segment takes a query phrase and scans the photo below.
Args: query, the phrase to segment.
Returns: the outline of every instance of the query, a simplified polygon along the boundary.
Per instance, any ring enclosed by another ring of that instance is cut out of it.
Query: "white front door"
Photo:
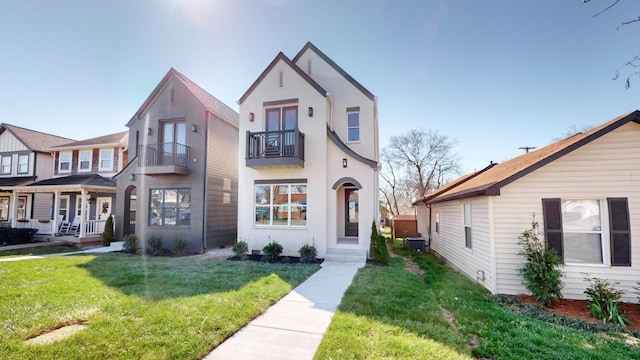
[[[97,209],[96,207],[97,216],[97,220],[105,220],[111,215],[112,205],[112,198],[110,197],[99,197],[96,199]]]

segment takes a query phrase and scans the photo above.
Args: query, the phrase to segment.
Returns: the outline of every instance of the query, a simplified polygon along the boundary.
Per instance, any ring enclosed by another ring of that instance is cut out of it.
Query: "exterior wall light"
[[[255,113],[251,112],[249,114],[249,121],[252,122],[254,121],[254,114]]]
[[[342,164],[343,168],[346,168],[347,166],[347,159],[345,158],[342,159]]]
[[[147,135],[151,135],[152,133],[152,128],[149,127],[147,130]]]
[[[309,117],[313,117],[313,109],[314,108],[310,107],[308,109],[308,115]]]
[[[191,127],[191,131],[195,133],[197,132],[197,126],[194,124],[192,124]]]

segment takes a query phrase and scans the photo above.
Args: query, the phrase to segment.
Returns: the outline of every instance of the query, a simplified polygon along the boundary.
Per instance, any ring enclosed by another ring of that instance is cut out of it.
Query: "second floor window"
[[[0,173],[4,175],[11,174],[11,155],[6,155],[8,156],[2,156],[1,163]]]
[[[465,247],[471,249],[472,247],[472,222],[471,218],[472,214],[471,203],[466,201],[463,206],[464,216],[463,214],[464,220],[464,225],[465,243]]]
[[[112,171],[113,169],[112,165],[113,157],[113,149],[101,149],[100,151],[99,168],[100,171]]]
[[[81,171],[91,171],[92,151],[90,150],[79,151],[79,159],[78,170]]]
[[[70,172],[71,170],[71,157],[72,153],[70,152],[61,152],[59,156],[59,160],[58,169],[59,172]]]
[[[355,142],[360,141],[360,133],[359,128],[360,130],[359,117],[359,112],[350,112],[347,114],[348,130],[348,142]]]
[[[18,174],[24,174],[28,173],[28,167],[29,155],[19,155],[18,158],[18,168],[17,170]]]

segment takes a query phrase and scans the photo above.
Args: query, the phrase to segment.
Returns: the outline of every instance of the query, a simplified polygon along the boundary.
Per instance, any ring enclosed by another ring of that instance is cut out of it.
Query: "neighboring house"
[[[208,249],[231,245],[235,242],[237,231],[237,193],[238,113],[201,88],[172,67],[127,124],[129,131],[130,160],[123,171],[116,175],[118,200],[116,208],[117,219],[123,219],[116,223],[116,238],[135,233],[143,246],[150,236],[159,236],[167,249],[178,236],[187,240],[190,251],[203,252]]]
[[[19,218],[52,219],[51,208],[42,208],[38,205],[48,198],[48,195],[36,193],[18,193],[16,187],[24,186],[40,180],[51,178],[53,174],[53,159],[49,147],[71,142],[75,140],[40,132],[8,124],[0,124],[0,222],[14,222]]]
[[[122,169],[127,160],[128,142],[128,132],[121,132],[80,141],[67,142],[63,144],[47,147],[52,159],[50,165],[53,177],[22,186],[15,186],[13,190],[21,195],[31,195],[35,198],[33,216],[27,221],[14,222],[14,226],[37,228],[39,234],[49,234],[61,232],[81,238],[95,237],[103,233],[106,220],[113,212],[113,206],[115,202],[116,186],[112,176]],[[74,227],[60,225],[74,223]],[[50,222],[42,221],[50,218]]]
[[[517,238],[530,227],[534,216],[540,227],[540,235],[563,259],[564,286],[563,297],[571,299],[585,299],[586,276],[597,277],[620,283],[615,287],[624,291],[623,301],[635,301],[634,287],[640,276],[640,140],[640,110],[619,117],[584,133],[580,133],[500,164],[493,164],[479,172],[467,175],[416,202],[419,216],[419,231],[430,234],[432,249],[467,276],[497,295],[527,293],[518,271],[524,260],[518,253],[522,250]]]
[[[307,43],[292,60],[280,52],[240,99],[240,131],[239,186],[242,190],[238,197],[238,240],[247,241],[250,250],[260,250],[271,241],[276,241],[284,247],[283,255],[298,256],[298,251],[303,244],[315,244],[319,257],[329,257],[333,254],[352,252],[348,255],[364,259],[369,248],[372,222],[378,220],[378,135],[377,98],[311,43]]]

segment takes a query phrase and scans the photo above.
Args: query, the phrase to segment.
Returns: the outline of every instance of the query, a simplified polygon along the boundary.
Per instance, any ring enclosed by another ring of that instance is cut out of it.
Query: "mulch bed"
[[[263,262],[263,255],[249,255],[245,257],[234,256],[227,258],[227,260],[234,261],[246,261]],[[300,263],[300,257],[279,257],[279,258],[269,262],[272,263],[286,263],[291,264],[296,263]],[[325,259],[317,259],[311,264],[321,264]]]
[[[576,318],[586,322],[597,323],[602,323],[602,321],[593,317],[588,309],[588,302],[584,300],[571,300],[561,299],[563,300],[554,301],[549,311],[562,316],[570,318]],[[626,327],[628,330],[637,332],[640,331],[640,306],[633,303],[623,303],[620,307],[620,312],[625,314],[632,323]],[[527,295],[517,295],[516,298],[524,305],[530,305],[541,306],[540,303],[531,296]]]

